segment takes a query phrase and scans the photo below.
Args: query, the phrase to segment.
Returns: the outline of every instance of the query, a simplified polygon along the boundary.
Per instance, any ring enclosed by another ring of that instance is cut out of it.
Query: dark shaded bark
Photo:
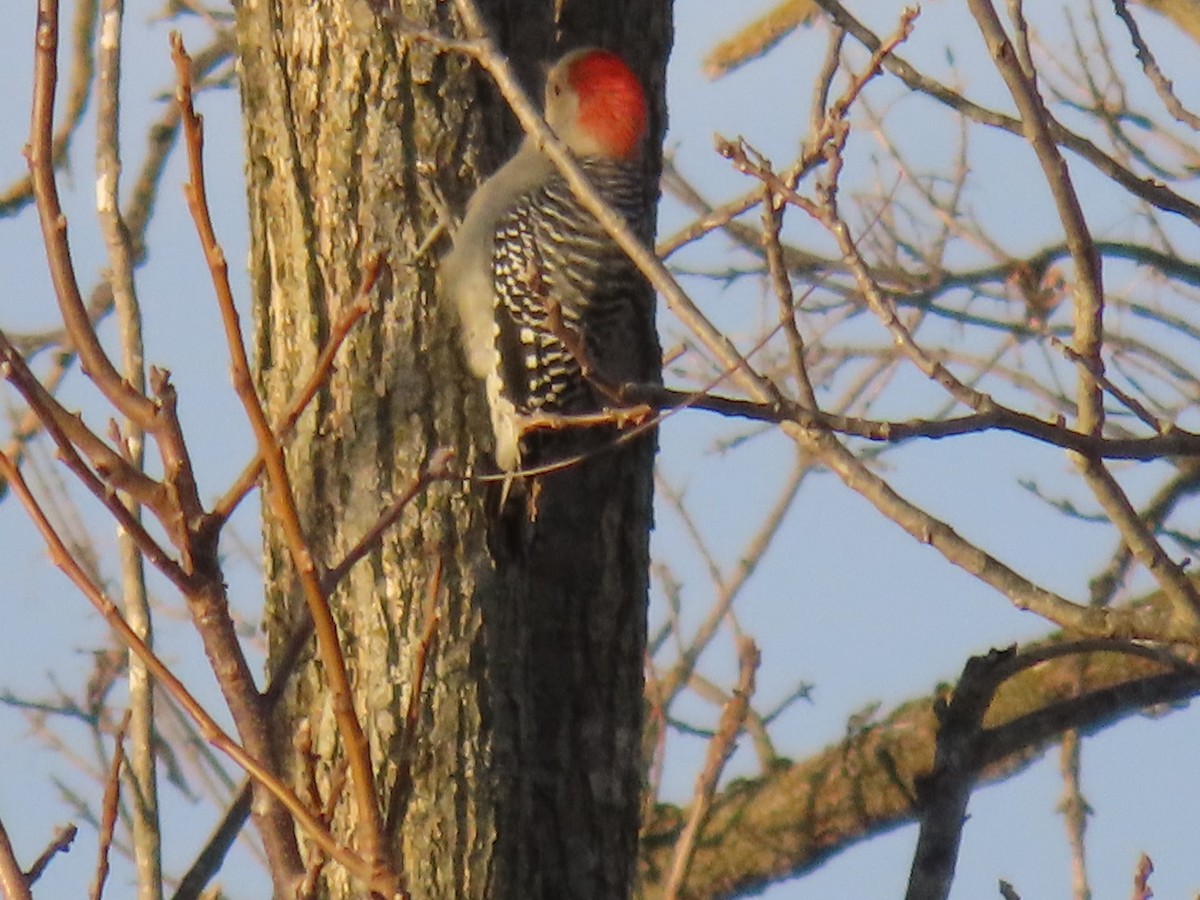
[[[390,847],[414,897],[616,897],[628,895],[634,869],[641,768],[637,750],[640,730],[653,441],[644,437],[541,481],[535,520],[490,512],[488,487],[467,480],[433,485],[406,512],[379,549],[356,567],[331,601],[391,824]],[[488,472],[490,439],[481,386],[465,373],[453,317],[434,300],[434,272],[442,243],[418,260],[409,257],[438,223],[442,201],[458,216],[476,180],[500,161],[517,136],[485,78],[465,57],[397,37],[404,24],[451,33],[450,3],[420,3],[424,20],[404,22],[364,1],[246,2],[237,9],[247,146],[258,378],[270,414],[277,415],[309,370],[340,310],[352,300],[372,257],[387,256],[379,306],[348,340],[336,371],[287,444],[288,462],[309,538],[319,562],[332,566],[440,447],[454,448],[463,473]],[[648,177],[656,173],[663,122],[663,76],[670,33],[668,2],[565,3],[555,24],[555,2],[495,2],[485,9],[511,57],[534,87],[539,63],[590,42],[620,49],[645,78],[654,110]],[[340,757],[339,739],[319,666],[308,661],[293,681],[277,725],[278,744],[297,784],[307,777],[289,744],[301,725],[311,730],[318,784],[327,789]],[[292,566],[277,529],[266,522],[267,624],[274,658],[303,614]],[[422,639],[432,614],[437,616],[413,735],[403,729]],[[336,866],[323,873],[328,896],[362,896]],[[354,834],[356,814],[344,797],[334,818],[338,835]],[[444,572],[433,610],[424,601],[439,560]]]

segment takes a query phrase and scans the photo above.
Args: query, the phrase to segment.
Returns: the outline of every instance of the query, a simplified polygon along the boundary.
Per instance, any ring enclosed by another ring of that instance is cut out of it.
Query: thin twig
[[[370,884],[386,883],[391,894],[399,890],[395,875],[387,870],[382,846],[381,821],[370,748],[354,707],[353,695],[337,629],[300,521],[283,454],[256,393],[241,333],[240,320],[228,280],[228,266],[214,230],[208,208],[202,156],[203,138],[202,125],[192,106],[190,62],[179,33],[172,33],[172,53],[179,81],[178,96],[187,146],[190,178],[184,190],[212,276],[231,357],[233,384],[252,426],[269,479],[268,501],[281,525],[314,625],[318,648],[339,731],[351,769],[354,795],[361,826],[360,841]]]
[[[1077,455],[1076,460],[1093,494],[1136,558],[1155,579],[1171,602],[1181,622],[1190,622],[1193,627],[1200,626],[1200,593],[1181,565],[1175,563],[1146,522],[1142,520],[1126,493],[1108,469],[1100,460]]]
[[[813,469],[811,461],[802,456],[797,458],[787,480],[776,493],[777,498],[757,529],[738,556],[740,563],[732,575],[726,579],[715,567],[715,561],[710,564],[710,577],[716,594],[706,615],[689,640],[680,649],[679,658],[669,671],[659,676],[657,694],[663,706],[668,708],[691,677],[703,653],[718,633],[721,623],[726,620],[735,601],[747,584],[779,533],[782,524],[807,476]],[[667,491],[667,500],[676,509],[699,552],[711,559],[711,554],[693,519],[684,509],[682,499]]]
[[[66,218],[59,199],[53,160],[53,111],[58,74],[56,57],[58,44],[58,0],[39,0],[35,56],[32,123],[27,155],[50,272],[62,317],[86,372],[113,405],[148,431],[156,427],[159,412],[157,404],[126,381],[116,369],[101,345],[79,291],[67,236]]]
[[[27,408],[22,416],[13,423],[9,443],[2,449],[19,465],[23,462],[27,445],[41,432],[42,424],[41,419],[35,411]],[[69,354],[57,354],[53,360],[51,370],[41,378],[40,382],[48,394],[53,395],[67,373],[73,356]],[[0,481],[0,500],[4,497],[8,486]]]
[[[97,213],[108,252],[109,278],[120,336],[122,373],[135,390],[144,394],[146,385],[141,314],[134,279],[134,255],[130,233],[119,206],[121,159],[119,123],[124,0],[102,0],[98,63],[97,118]],[[136,655],[128,653],[131,747],[128,774],[131,785],[132,840],[136,867],[138,900],[162,900],[161,842],[154,735],[154,685]],[[144,561],[134,536],[121,527],[117,535],[125,616],[132,629],[151,647],[151,613],[145,582]],[[121,450],[134,469],[143,470],[145,457],[145,431],[136,420],[126,418]],[[136,500],[128,500],[130,517],[140,520],[141,513]]]
[[[391,888],[390,880],[377,881],[374,867],[351,850],[340,845],[317,818],[304,806],[282,780],[251,755],[227,734],[173,673],[128,626],[117,607],[89,577],[68,550],[30,491],[21,473],[7,456],[0,452],[0,473],[9,479],[11,487],[46,543],[51,559],[89,601],[127,647],[135,651],[156,680],[198,725],[205,739],[228,756],[268,790],[287,810],[310,837],[351,872],[371,886]]]
[[[77,833],[77,828],[73,823],[59,828],[51,841],[30,867],[25,876],[28,884],[32,885],[39,879],[55,856],[69,851]]]
[[[697,780],[690,816],[677,841],[669,875],[663,893],[665,900],[677,900],[684,887],[700,834],[708,817],[719,778],[736,746],[737,740],[750,707],[750,701],[755,688],[755,675],[761,659],[758,649],[750,639],[741,638],[738,645],[739,669],[738,683],[729,702],[724,707],[717,730],[709,744],[704,766]]]
[[[455,454],[450,449],[442,449],[435,452],[422,471],[401,494],[396,497],[339,562],[327,570],[321,580],[321,590],[327,594],[333,591],[354,565],[367,555],[371,550],[378,546],[384,533],[391,528],[411,501],[432,483],[450,477]]]
[[[1083,794],[1081,771],[1081,758],[1082,742],[1078,731],[1071,730],[1064,733],[1060,750],[1060,772],[1064,787],[1058,809],[1063,813],[1071,854],[1072,900],[1092,900],[1087,874],[1085,834],[1087,825],[1087,817],[1091,811]]]
[[[1061,419],[1046,420],[993,403],[989,411],[942,419],[878,420],[811,410],[788,402],[781,406],[712,394],[672,390],[654,385],[623,386],[622,392],[632,400],[660,409],[693,409],[712,412],[728,417],[781,424],[789,422],[807,428],[819,427],[837,433],[883,443],[899,443],[920,438],[937,440],[950,437],[996,431],[1018,434],[1048,445],[1104,459],[1135,460],[1152,460],[1200,454],[1200,434],[1175,428],[1165,429],[1163,434],[1142,438],[1096,438],[1068,428]],[[560,416],[557,421],[559,427],[590,424],[588,417]]]
[[[52,157],[55,165],[61,167],[67,163],[70,145],[84,118],[90,96],[95,69],[93,48],[96,32],[97,0],[85,0],[75,4],[75,17],[71,29],[73,38],[71,70],[68,77],[69,83],[61,123],[52,143]],[[15,215],[35,199],[31,177],[27,173],[8,187],[0,197],[0,218]]]
[[[168,519],[172,512],[164,486],[132,465],[122,454],[110,447],[77,416],[67,411],[30,371],[25,360],[4,332],[0,329],[0,373],[16,387],[30,408],[48,431],[52,429],[88,457],[96,473],[106,484],[125,492],[154,511],[161,520]]]
[[[100,900],[109,871],[109,856],[118,815],[121,773],[125,760],[124,741],[131,717],[128,709],[119,725],[114,738],[114,748],[101,806],[100,825],[98,831],[98,859],[94,881],[90,894],[91,900]]]
[[[1156,533],[1163,527],[1168,518],[1179,505],[1192,497],[1200,487],[1200,459],[1193,458],[1176,461],[1177,471],[1139,510],[1139,518]],[[1113,550],[1109,564],[1089,581],[1091,602],[1096,605],[1108,605],[1126,581],[1133,558],[1127,544],[1118,538],[1118,546]]]
[[[1142,37],[1136,21],[1130,13],[1125,0],[1113,0],[1114,9],[1126,28],[1144,72],[1167,110],[1176,120],[1196,131],[1200,131],[1200,117],[1185,108],[1174,92],[1172,82],[1164,75],[1149,47]]]
[[[353,302],[345,308],[333,324],[328,338],[318,357],[308,378],[291,399],[284,414],[275,424],[274,432],[276,440],[281,442],[286,439],[297,421],[325,383],[333,369],[338,351],[353,328],[372,308],[371,293],[382,269],[383,257],[376,257],[369,266]],[[256,452],[255,456],[212,509],[211,527],[219,528],[230,516],[261,476],[264,466],[261,453]]]
[[[1157,434],[1166,432],[1166,427],[1138,400],[1117,386],[1104,373],[1102,368],[1096,368],[1094,364],[1080,354],[1072,347],[1052,335],[1049,340],[1050,344],[1061,352],[1069,360],[1078,366],[1088,368],[1090,374],[1105,392],[1110,394]]]
[[[1054,122],[1052,126],[1053,137],[1059,144],[1073,151],[1091,163],[1094,167],[1129,193],[1159,209],[1181,215],[1194,222],[1200,222],[1200,206],[1171,190],[1162,182],[1143,178],[1123,166],[1088,140]],[[1023,134],[1021,120],[982,107],[942,84],[923,75],[897,54],[890,54],[885,61],[885,67],[899,78],[913,91],[927,95],[973,121],[1017,135]],[[878,48],[882,41],[848,11],[838,0],[814,0],[840,26],[869,50]]]
[[[407,702],[403,723],[395,734],[388,757],[396,762],[397,772],[390,794],[385,823],[385,835],[394,840],[400,827],[400,817],[405,809],[413,787],[412,768],[417,745],[418,730],[426,677],[437,641],[440,618],[437,612],[437,600],[443,585],[444,555],[439,553],[427,582],[425,601],[421,613],[424,620],[424,629],[413,659]]]
[[[801,404],[814,410],[818,409],[816,397],[807,369],[804,340],[798,327],[796,303],[789,276],[784,265],[780,234],[782,229],[784,206],[770,187],[764,185],[763,212],[764,232],[763,241],[770,281],[779,304],[782,325],[789,347],[792,374],[796,382]]]

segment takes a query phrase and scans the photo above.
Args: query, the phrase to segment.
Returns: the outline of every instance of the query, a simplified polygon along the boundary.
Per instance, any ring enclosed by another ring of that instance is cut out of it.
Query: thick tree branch
[[[953,879],[967,806],[977,776],[976,761],[983,718],[1002,679],[1002,670],[1014,655],[1014,647],[969,659],[949,699],[935,703],[933,709],[938,722],[935,757],[931,771],[917,781],[921,826],[906,895],[907,900],[943,900],[948,896]]]
[[[940,693],[904,704],[889,715],[804,760],[780,766],[758,778],[737,780],[715,799],[706,833],[721,835],[721,839],[699,845],[688,882],[689,900],[714,900],[753,893],[774,882],[809,872],[837,853],[912,820],[917,811],[917,782],[933,765],[938,720],[933,708],[943,700]],[[1138,714],[1149,705],[1181,701],[1200,693],[1200,676],[1184,667],[1169,668],[1143,657],[1117,653],[1088,653],[1083,679],[1077,682],[1078,655],[1054,656],[1006,681],[997,691],[983,722],[989,736],[978,743],[986,752],[978,761],[981,784],[1006,779],[1034,763],[1065,729],[1076,728],[1089,734]],[[687,811],[663,805],[647,821],[643,833],[641,896],[646,900],[660,898],[673,847],[687,818]],[[1025,648],[1034,655],[1058,639]]]

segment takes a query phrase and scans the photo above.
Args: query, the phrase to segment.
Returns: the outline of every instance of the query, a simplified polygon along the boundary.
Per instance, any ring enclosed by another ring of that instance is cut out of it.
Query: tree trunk
[[[634,872],[642,766],[639,758],[653,440],[646,437],[541,480],[536,519],[495,515],[487,486],[467,478],[435,484],[422,494],[330,599],[372,755],[393,858],[413,898],[628,897]],[[405,20],[364,0],[241,0],[237,24],[247,147],[258,383],[270,415],[277,418],[312,368],[334,322],[352,300],[373,257],[387,259],[375,309],[348,338],[336,369],[287,443],[287,460],[309,541],[319,563],[334,565],[441,447],[455,450],[457,470],[470,475],[490,472],[490,434],[481,385],[465,373],[453,316],[435,302],[434,275],[444,239],[419,259],[412,256],[448,209],[459,217],[474,183],[513,147],[517,134],[485,76],[464,56],[398,37],[404,26],[453,33],[452,4],[423,0],[404,3]],[[501,42],[537,97],[538,65],[577,45],[598,44],[620,50],[645,80],[653,110],[647,185],[654,184],[663,127],[663,79],[670,32],[669,1],[508,0],[485,7]],[[294,675],[276,723],[279,754],[294,785],[306,784],[312,769],[324,800],[344,757],[321,667],[310,659]],[[266,513],[267,620],[273,662],[304,615],[295,573],[279,531]],[[364,896],[343,870],[331,863],[322,873],[322,896]],[[335,807],[334,833],[352,845],[358,814],[347,790]],[[416,672],[424,655],[424,680],[412,734],[404,731]],[[310,733],[314,763],[292,749],[295,734]],[[427,601],[440,564],[440,589]]]

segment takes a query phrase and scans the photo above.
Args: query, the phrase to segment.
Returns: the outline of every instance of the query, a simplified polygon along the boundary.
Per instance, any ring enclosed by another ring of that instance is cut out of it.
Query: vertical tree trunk
[[[641,766],[639,745],[653,442],[643,438],[542,482],[537,521],[497,522],[480,483],[437,483],[409,508],[379,550],[358,565],[331,601],[375,763],[393,854],[414,898],[627,897],[634,873]],[[517,136],[484,76],[463,56],[398,39],[404,26],[453,33],[452,4],[415,0],[385,14],[366,0],[240,0],[237,25],[246,135],[259,384],[271,414],[277,416],[313,365],[334,321],[354,296],[370,260],[382,253],[388,260],[377,309],[348,339],[333,377],[301,421],[288,446],[288,463],[314,552],[326,566],[337,561],[440,447],[454,448],[462,472],[487,472],[490,440],[481,386],[465,373],[452,316],[435,302],[434,273],[444,242],[420,259],[412,256],[448,208],[458,216],[476,180],[500,161]],[[535,95],[538,63],[589,42],[619,49],[645,78],[654,111],[647,184],[654,184],[663,124],[662,86],[670,29],[668,1],[508,0],[484,8]],[[281,751],[297,784],[307,776],[290,743],[302,727],[311,730],[319,785],[327,790],[342,753],[320,667],[310,660],[293,679],[277,724]],[[299,620],[302,603],[279,532],[266,522],[267,624],[274,658]],[[414,735],[403,733],[421,640],[434,614],[437,620]],[[324,893],[340,897],[364,895],[335,865],[324,871]],[[353,844],[356,811],[344,796],[334,817],[337,833]],[[442,585],[431,608],[425,599],[439,560]]]

